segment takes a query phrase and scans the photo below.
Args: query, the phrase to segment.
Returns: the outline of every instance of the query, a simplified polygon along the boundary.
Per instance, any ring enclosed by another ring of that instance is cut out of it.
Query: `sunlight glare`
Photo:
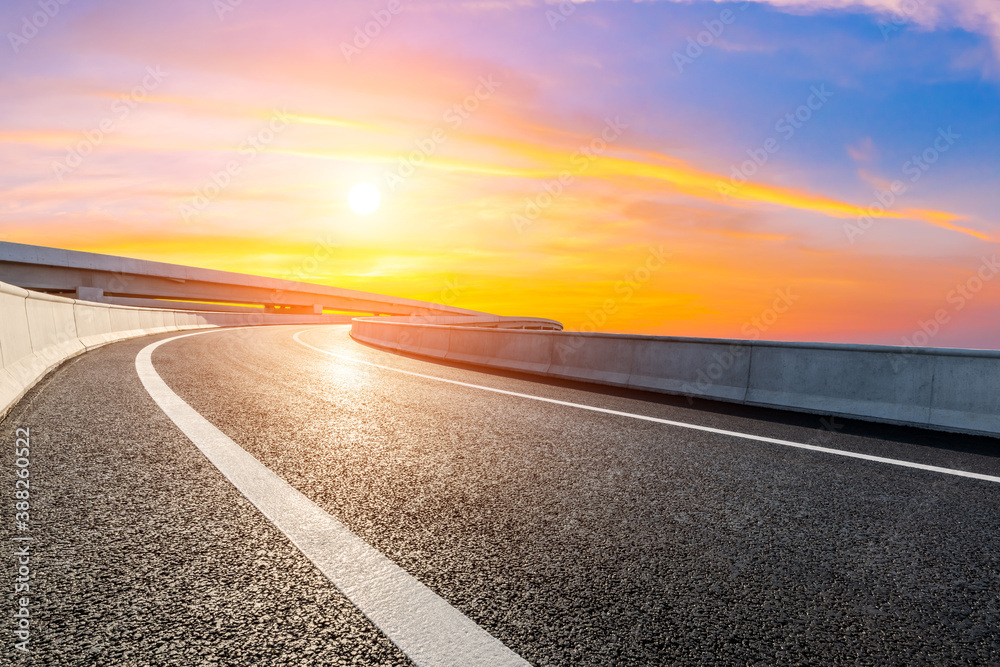
[[[379,208],[381,201],[381,195],[378,189],[373,185],[369,183],[360,183],[351,190],[349,196],[349,204],[351,209],[356,213],[362,215],[368,215],[374,212]]]

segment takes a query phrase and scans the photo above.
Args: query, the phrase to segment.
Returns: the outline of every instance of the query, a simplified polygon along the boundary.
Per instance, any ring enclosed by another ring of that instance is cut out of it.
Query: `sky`
[[[573,330],[688,336],[1000,349],[1000,4],[994,0],[753,0],[747,1],[337,0],[175,0],[166,4],[115,0],[5,0],[0,12],[0,239],[314,282],[432,301],[499,314],[554,318]],[[368,216],[351,210],[348,193],[361,182],[379,188],[382,206]]]

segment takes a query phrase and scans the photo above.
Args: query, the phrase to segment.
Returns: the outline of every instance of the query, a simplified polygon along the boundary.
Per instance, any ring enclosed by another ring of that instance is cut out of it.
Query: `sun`
[[[369,183],[360,183],[351,189],[348,200],[350,207],[355,213],[362,215],[368,215],[374,212],[379,208],[381,201],[381,195],[377,187]]]

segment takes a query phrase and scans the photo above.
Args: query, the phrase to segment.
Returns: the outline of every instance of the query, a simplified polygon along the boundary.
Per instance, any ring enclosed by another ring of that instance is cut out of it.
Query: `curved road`
[[[384,581],[405,578],[509,654],[535,665],[749,664],[1000,664],[1000,483],[662,423],[652,418],[1000,478],[999,441],[710,404],[484,372],[392,354],[353,342],[346,327],[284,326],[214,331],[167,341],[151,352],[154,372],[196,414],[261,463],[289,492],[388,563]],[[0,531],[7,555],[5,656],[14,664],[217,665],[247,664],[404,665],[417,655],[376,612],[366,617],[357,605],[391,611],[392,599],[363,602],[354,588],[337,589],[294,534],[303,522],[262,514],[153,401],[136,372],[137,355],[167,334],[109,345],[67,362],[32,391],[0,425],[5,450],[0,483],[7,499]],[[30,653],[14,649],[18,536],[31,536]],[[17,428],[31,429],[31,516],[27,531],[14,524],[14,446]],[[363,580],[368,566],[351,559],[336,567],[354,568]]]

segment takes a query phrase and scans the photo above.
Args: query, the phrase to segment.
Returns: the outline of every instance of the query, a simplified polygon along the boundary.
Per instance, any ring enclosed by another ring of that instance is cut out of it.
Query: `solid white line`
[[[413,376],[491,392],[607,414],[631,418],[689,429],[830,454],[905,467],[999,483],[1000,477],[888,458],[863,454],[755,435],[653,417],[645,415],[625,412],[505,390],[448,379],[387,366],[328,351],[305,342],[300,337],[308,329],[297,332],[293,337],[300,344],[315,351],[345,360]]]
[[[152,352],[161,345],[182,338],[221,330],[212,330],[177,336],[153,343],[140,351],[135,363],[141,382],[159,407],[245,497],[252,503],[314,563],[332,583],[418,666],[521,666],[529,664],[436,594],[368,544],[253,457],[200,415],[168,387],[152,366]]]

